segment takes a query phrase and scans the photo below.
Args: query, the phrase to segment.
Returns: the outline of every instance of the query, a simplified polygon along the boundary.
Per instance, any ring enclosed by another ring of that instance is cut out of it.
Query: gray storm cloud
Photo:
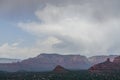
[[[49,52],[70,53],[77,53],[89,56],[93,55],[102,54],[119,54],[120,52],[120,40],[119,36],[120,32],[120,10],[119,12],[120,4],[120,0],[33,0],[18,0],[1,0],[0,3],[0,11],[1,9],[3,13],[7,13],[5,11],[12,13],[12,15],[17,14],[22,15],[19,13],[28,13],[33,12],[36,17],[39,21],[34,21],[34,20],[28,23],[26,23],[22,22],[18,23],[18,27],[38,37],[37,46],[37,50],[42,49],[41,53],[42,52]],[[44,36],[44,39],[41,39],[40,36]]]
[[[120,48],[119,43],[120,45],[120,40],[118,37],[120,33],[119,31],[120,27],[119,20],[120,22],[119,15],[119,3],[120,5],[119,0],[94,0],[84,0],[76,1],[78,0],[72,1],[69,0],[69,1],[60,1],[60,3],[56,4],[58,3],[51,4],[53,3],[47,3],[47,0],[45,8],[39,9],[35,12],[37,18],[41,21],[40,23],[38,22],[33,21],[29,23],[19,23],[19,27],[23,28],[22,29],[27,31],[38,36],[43,35],[47,36],[46,39],[46,41],[49,37],[53,37],[60,41],[57,43],[53,43],[51,46],[51,47],[55,52],[70,53],[78,53],[88,55],[94,55],[99,53],[104,54],[115,54],[115,53],[119,54]]]
[[[119,9],[120,5],[120,1],[118,0],[0,0],[0,9],[1,13],[0,16],[5,18],[7,19],[16,17],[15,18],[23,17],[21,18],[24,18],[26,16],[31,17],[31,15],[34,16],[32,15],[37,9],[41,9],[45,8],[46,5],[49,4],[56,6],[62,6],[75,5],[79,5],[83,6],[84,4],[84,8],[83,9],[90,9],[89,11],[88,14],[91,11],[92,13],[94,15],[91,15],[93,19],[94,17],[95,21],[98,20],[99,22],[102,21],[104,22],[105,19],[108,19],[112,17],[119,17],[120,12]],[[93,11],[92,12],[90,8],[91,8],[95,11]],[[84,13],[85,10],[83,10]]]

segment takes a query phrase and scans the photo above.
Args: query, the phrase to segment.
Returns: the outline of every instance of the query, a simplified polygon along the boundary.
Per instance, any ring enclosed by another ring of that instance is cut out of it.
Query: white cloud
[[[52,44],[53,45],[60,42],[59,40],[53,37],[49,37],[49,38],[43,41],[40,40],[36,41],[36,43],[31,47],[20,47],[20,44],[23,44],[21,43],[16,42],[11,44],[5,43],[0,46],[0,51],[1,57],[6,58],[13,58],[24,59],[37,56],[38,55],[41,53],[48,52],[48,53],[52,53],[53,52],[52,48]]]
[[[18,44],[16,45],[16,43],[14,43],[10,45],[10,44],[6,43],[0,46],[0,53],[2,58],[3,57],[3,58],[6,57],[6,58],[18,58],[18,59],[21,58],[21,59],[27,58],[31,56],[32,57],[32,56],[35,56],[36,49],[34,48],[34,49],[31,48],[30,50],[29,48],[24,48],[24,47],[18,47]],[[31,55],[33,55],[31,56]],[[27,53],[27,54],[26,53]]]
[[[120,32],[120,25],[119,23],[120,19],[113,16],[105,17],[106,13],[105,16],[102,11],[104,11],[104,9],[102,10],[97,10],[97,8],[93,6],[90,5],[92,4],[78,5],[74,5],[58,6],[47,4],[47,6],[41,10],[38,10],[35,12],[36,16],[40,21],[41,22],[35,22],[35,21],[28,23],[19,23],[19,27],[26,31],[39,37],[40,36],[45,36],[49,43],[50,43],[48,38],[51,37],[56,38],[54,39],[58,40],[58,43],[52,43],[51,41],[51,44],[46,43],[42,46],[46,46],[50,47],[50,49],[48,49],[45,47],[44,49],[49,52],[49,50],[53,51],[54,52],[71,53],[79,53],[85,55],[94,55],[99,53],[104,54],[109,54],[113,53],[113,54],[120,51],[119,45],[115,45],[120,43],[119,39],[120,40],[117,36],[119,36]],[[100,12],[98,16],[96,12]],[[97,17],[93,17],[95,16],[95,12]],[[41,43],[43,42],[41,39]],[[116,47],[116,49],[113,48]],[[108,14],[109,15],[112,13]],[[41,47],[40,49],[42,49]]]

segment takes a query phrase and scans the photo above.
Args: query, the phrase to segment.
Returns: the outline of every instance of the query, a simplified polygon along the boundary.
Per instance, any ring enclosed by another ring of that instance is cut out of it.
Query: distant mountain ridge
[[[31,67],[32,66],[32,69],[36,71],[47,70],[55,69],[53,68],[57,65],[60,65],[68,69],[84,69],[88,68],[89,64],[90,65],[88,60],[85,56],[77,55],[66,55],[52,54],[41,54],[36,57],[24,60],[20,63],[25,64],[29,64],[29,68],[26,68],[29,70]],[[33,68],[35,66],[37,66],[37,68]]]
[[[8,71],[12,72],[24,70],[22,71],[50,71],[54,69],[57,65],[60,65],[67,69],[78,70],[82,69],[86,69],[90,68],[93,64],[96,64],[96,62],[95,62],[99,57],[97,56],[92,57],[88,58],[86,56],[78,55],[68,55],[52,54],[48,54],[45,53],[41,54],[37,56],[32,58],[26,59],[20,62],[10,63],[0,63],[0,70],[3,71]],[[98,59],[99,61],[97,62],[100,62],[104,60],[109,57],[112,58],[116,57],[118,55],[114,56],[116,55],[112,56],[99,56],[104,58],[102,58]],[[103,60],[99,60],[101,59]]]

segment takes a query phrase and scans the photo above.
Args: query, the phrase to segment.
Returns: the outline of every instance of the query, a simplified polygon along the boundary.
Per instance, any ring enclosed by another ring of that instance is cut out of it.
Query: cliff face
[[[48,71],[52,70],[57,66],[55,65],[60,65],[68,69],[88,69],[90,66],[88,59],[84,56],[78,55],[67,55],[51,54],[41,54],[36,57],[27,59],[22,61],[18,63],[6,64],[0,64],[0,70],[11,71],[17,71],[21,70],[30,71]]]
[[[41,70],[39,69],[44,70],[51,70],[55,67],[57,66],[55,65],[60,65],[68,69],[85,69],[89,68],[89,64],[90,65],[88,60],[85,56],[77,55],[66,55],[52,54],[41,54],[37,56],[37,57],[29,59],[22,61],[22,64],[27,64],[32,68],[35,70]]]
[[[93,66],[88,70],[91,72],[105,72],[118,71],[120,70],[120,63],[119,65],[118,61],[119,63],[118,58],[117,56],[112,63],[109,58],[104,62],[97,64]],[[120,60],[120,57],[119,58]]]
[[[115,63],[120,65],[120,56],[116,57],[113,61]]]
[[[113,55],[105,56],[107,55],[103,55],[101,56],[93,56],[88,58],[88,59],[92,65],[93,65],[106,61],[107,58],[109,58],[112,62],[116,56],[117,58],[117,55]]]
[[[64,67],[65,68],[74,70],[87,69],[94,64],[98,63],[96,62],[101,62],[99,63],[104,62],[102,61],[106,59],[109,57],[101,56],[97,56],[96,58],[96,56],[89,58],[89,59],[84,56],[78,55],[67,55],[51,54],[41,54],[37,56],[36,57],[27,59],[20,62],[10,63],[0,63],[0,71],[8,71],[12,72],[24,70],[22,71],[51,71],[58,65],[60,65]],[[119,61],[120,60],[116,58],[113,62],[115,63],[116,62],[118,63]],[[108,66],[112,66],[110,64],[112,64],[111,62]],[[114,56],[110,57],[113,59],[113,57],[116,57]],[[106,63],[105,64],[106,66]]]

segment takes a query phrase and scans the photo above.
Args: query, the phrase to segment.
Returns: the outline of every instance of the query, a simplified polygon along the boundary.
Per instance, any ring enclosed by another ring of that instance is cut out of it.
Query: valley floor
[[[0,80],[120,80],[120,72],[108,73],[95,74],[94,72],[94,74],[89,72],[85,70],[80,70],[82,71],[72,71],[65,73],[61,73],[47,72],[18,72],[12,73],[4,72],[0,72]]]

